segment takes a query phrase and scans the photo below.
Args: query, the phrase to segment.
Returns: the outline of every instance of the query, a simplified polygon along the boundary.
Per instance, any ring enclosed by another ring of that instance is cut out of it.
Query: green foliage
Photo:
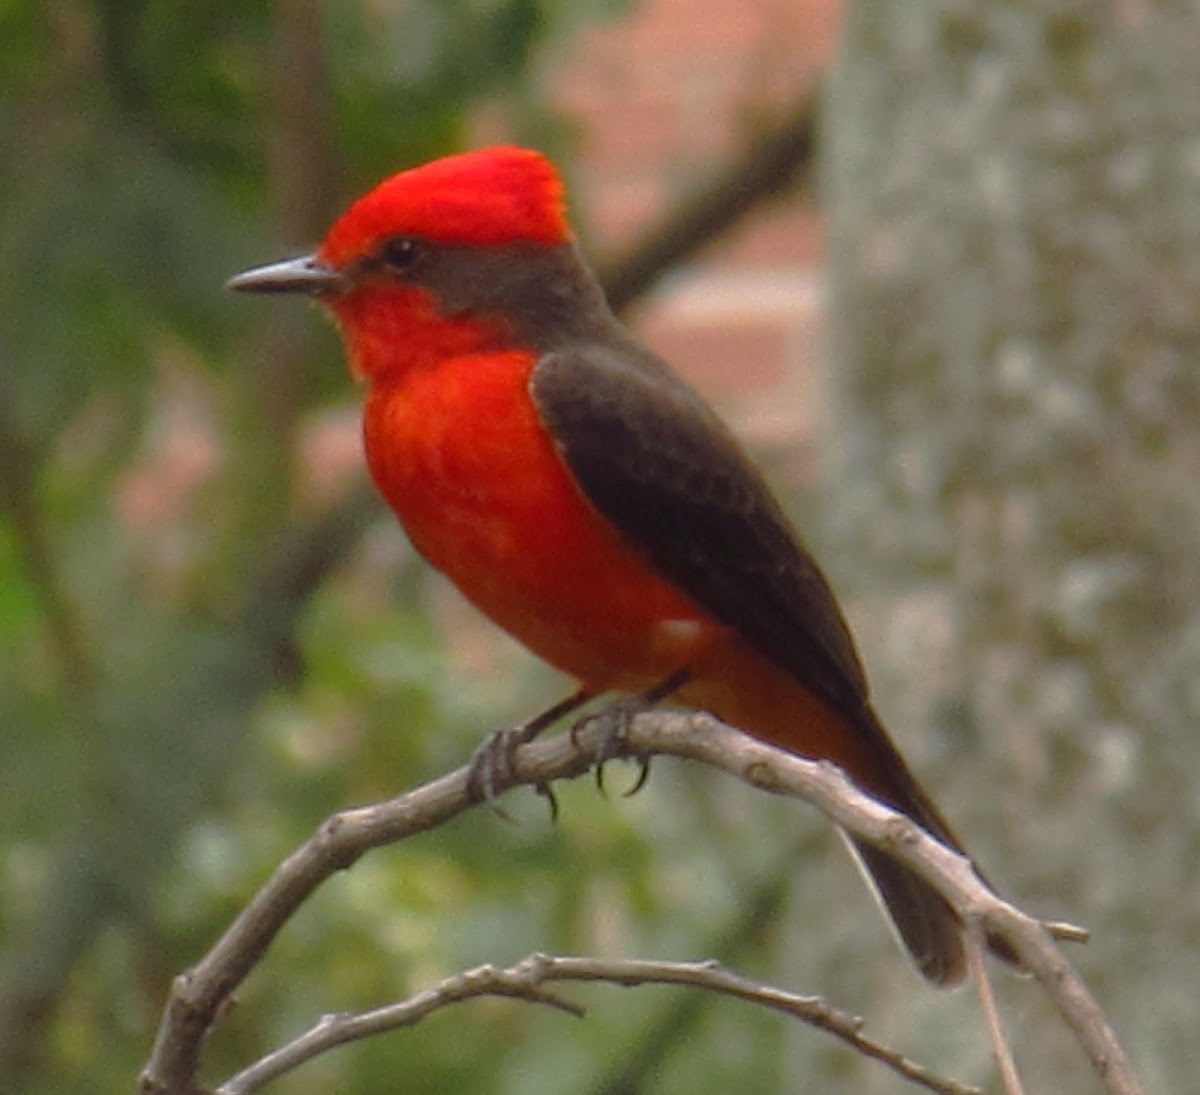
[[[538,50],[562,19],[553,5],[517,0],[487,4],[424,0],[418,3],[376,10],[369,21],[351,6],[330,11],[330,39],[339,47],[334,54],[333,86],[336,121],[356,177],[372,179],[397,169],[396,148],[403,149],[405,161],[418,162],[435,156],[463,139],[463,104],[476,99],[483,88],[510,92],[525,81]],[[388,140],[380,141],[379,118],[388,118]]]
[[[231,272],[284,250],[373,178],[462,144],[471,110],[488,98],[506,101],[516,134],[561,129],[534,79],[541,59],[581,21],[619,9],[618,3],[517,0],[324,5],[312,28],[287,23],[292,7],[257,3],[0,2],[0,736],[0,1087],[33,1095],[68,1090],[127,1093],[146,1054],[171,977],[199,957],[283,856],[335,808],[390,794],[463,761],[486,728],[534,712],[562,683],[511,657],[479,676],[449,654],[428,610],[425,577],[391,524],[361,540],[372,514],[346,486],[321,502],[306,501],[304,443],[331,395],[351,399],[333,343],[297,309],[248,308],[220,289]],[[697,842],[714,798],[665,770],[639,799],[605,801],[584,784],[562,790],[564,821],[554,828],[533,796],[517,802],[518,827],[481,813],[406,846],[377,852],[319,893],[283,935],[210,1045],[207,1073],[223,1076],[335,1008],[369,1008],[477,962],[514,960],[537,948],[693,955],[720,947],[745,898],[778,868],[777,848],[747,857],[743,846],[766,807],[746,795],[741,843]],[[680,995],[590,990],[585,1024],[508,1001],[467,1004],[415,1030],[340,1051],[277,1086],[292,1092],[420,1090],[576,1091],[605,1079]],[[662,1091],[727,1090],[732,1075],[768,1077],[779,1025],[748,1010],[690,1035],[715,1048],[663,1069]],[[278,89],[297,74],[323,116],[288,129]],[[316,66],[284,74],[283,41],[307,34]],[[278,164],[307,164],[306,220],[285,212],[298,184]]]

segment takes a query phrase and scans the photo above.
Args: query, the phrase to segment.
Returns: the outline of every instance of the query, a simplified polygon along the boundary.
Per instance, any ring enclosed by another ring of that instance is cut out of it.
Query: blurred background
[[[955,0],[908,6],[811,0],[375,0],[369,3],[8,0],[0,20],[0,1090],[130,1092],[173,975],[198,959],[280,859],[334,809],[390,795],[462,763],[487,730],[525,718],[562,695],[565,684],[485,624],[419,562],[366,486],[359,447],[357,400],[332,329],[297,302],[236,299],[221,286],[237,270],[309,248],[347,201],[385,175],[437,155],[498,140],[534,144],[552,154],[569,180],[579,237],[629,321],[710,396],[751,443],[844,597],[893,735],[997,884],[1029,912],[1083,922],[1096,938],[1074,954],[1154,1093],[1187,1090],[1197,1069],[1200,967],[1200,580],[1200,432],[1200,17],[1189,3]],[[325,886],[287,928],[206,1047],[205,1079],[215,1082],[330,1010],[361,1009],[407,995],[467,966],[542,950],[685,959],[705,956],[864,1014],[870,1032],[959,1080],[994,1083],[972,998],[927,990],[907,966],[828,825],[802,804],[771,801],[717,774],[661,760],[638,797],[602,799],[587,780],[565,787],[557,826],[531,793],[514,799],[515,827],[482,812],[368,858]],[[741,1004],[675,990],[572,989],[590,1010],[583,1022],[507,1000],[466,1004],[406,1031],[332,1053],[274,1086],[279,1092],[895,1092],[901,1082],[815,1032]],[[1096,1091],[1086,1064],[1034,986],[1002,976],[1002,1006],[1032,1090]]]

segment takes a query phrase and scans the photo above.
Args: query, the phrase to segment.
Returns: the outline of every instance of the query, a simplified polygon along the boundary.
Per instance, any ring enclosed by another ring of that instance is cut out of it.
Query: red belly
[[[636,689],[652,684],[685,663],[720,631],[691,600],[657,577],[587,502],[561,461],[530,400],[527,383],[535,358],[523,352],[459,357],[395,380],[377,380],[369,393],[365,415],[366,450],[372,474],[418,550],[488,616],[541,657],[591,687]]]
[[[801,755],[829,757],[873,786],[871,744],[792,676],[707,616],[694,602],[658,577],[585,500],[559,458],[526,393],[532,356],[513,354],[458,358],[392,383],[375,383],[366,404],[365,430],[368,461],[376,481],[419,551],[482,611],[539,656],[592,689],[636,691],[655,685],[686,664],[694,676],[677,698]]]

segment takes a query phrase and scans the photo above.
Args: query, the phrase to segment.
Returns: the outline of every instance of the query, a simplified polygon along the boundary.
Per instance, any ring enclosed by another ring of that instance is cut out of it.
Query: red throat
[[[505,324],[502,317],[448,317],[439,312],[433,293],[419,287],[378,284],[364,286],[326,302],[340,331],[352,373],[359,380],[377,381],[436,366],[443,361],[478,352],[505,340]]]

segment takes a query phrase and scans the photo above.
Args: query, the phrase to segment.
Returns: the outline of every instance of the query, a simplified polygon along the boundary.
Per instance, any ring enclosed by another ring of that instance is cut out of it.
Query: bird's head
[[[564,211],[563,187],[553,166],[538,152],[514,147],[496,147],[447,157],[392,176],[358,199],[336,220],[315,253],[246,271],[230,280],[229,288],[245,292],[309,294],[334,314],[356,374],[373,377],[485,348],[514,344],[535,348],[577,310],[581,299],[571,286],[592,281],[577,261]]]

